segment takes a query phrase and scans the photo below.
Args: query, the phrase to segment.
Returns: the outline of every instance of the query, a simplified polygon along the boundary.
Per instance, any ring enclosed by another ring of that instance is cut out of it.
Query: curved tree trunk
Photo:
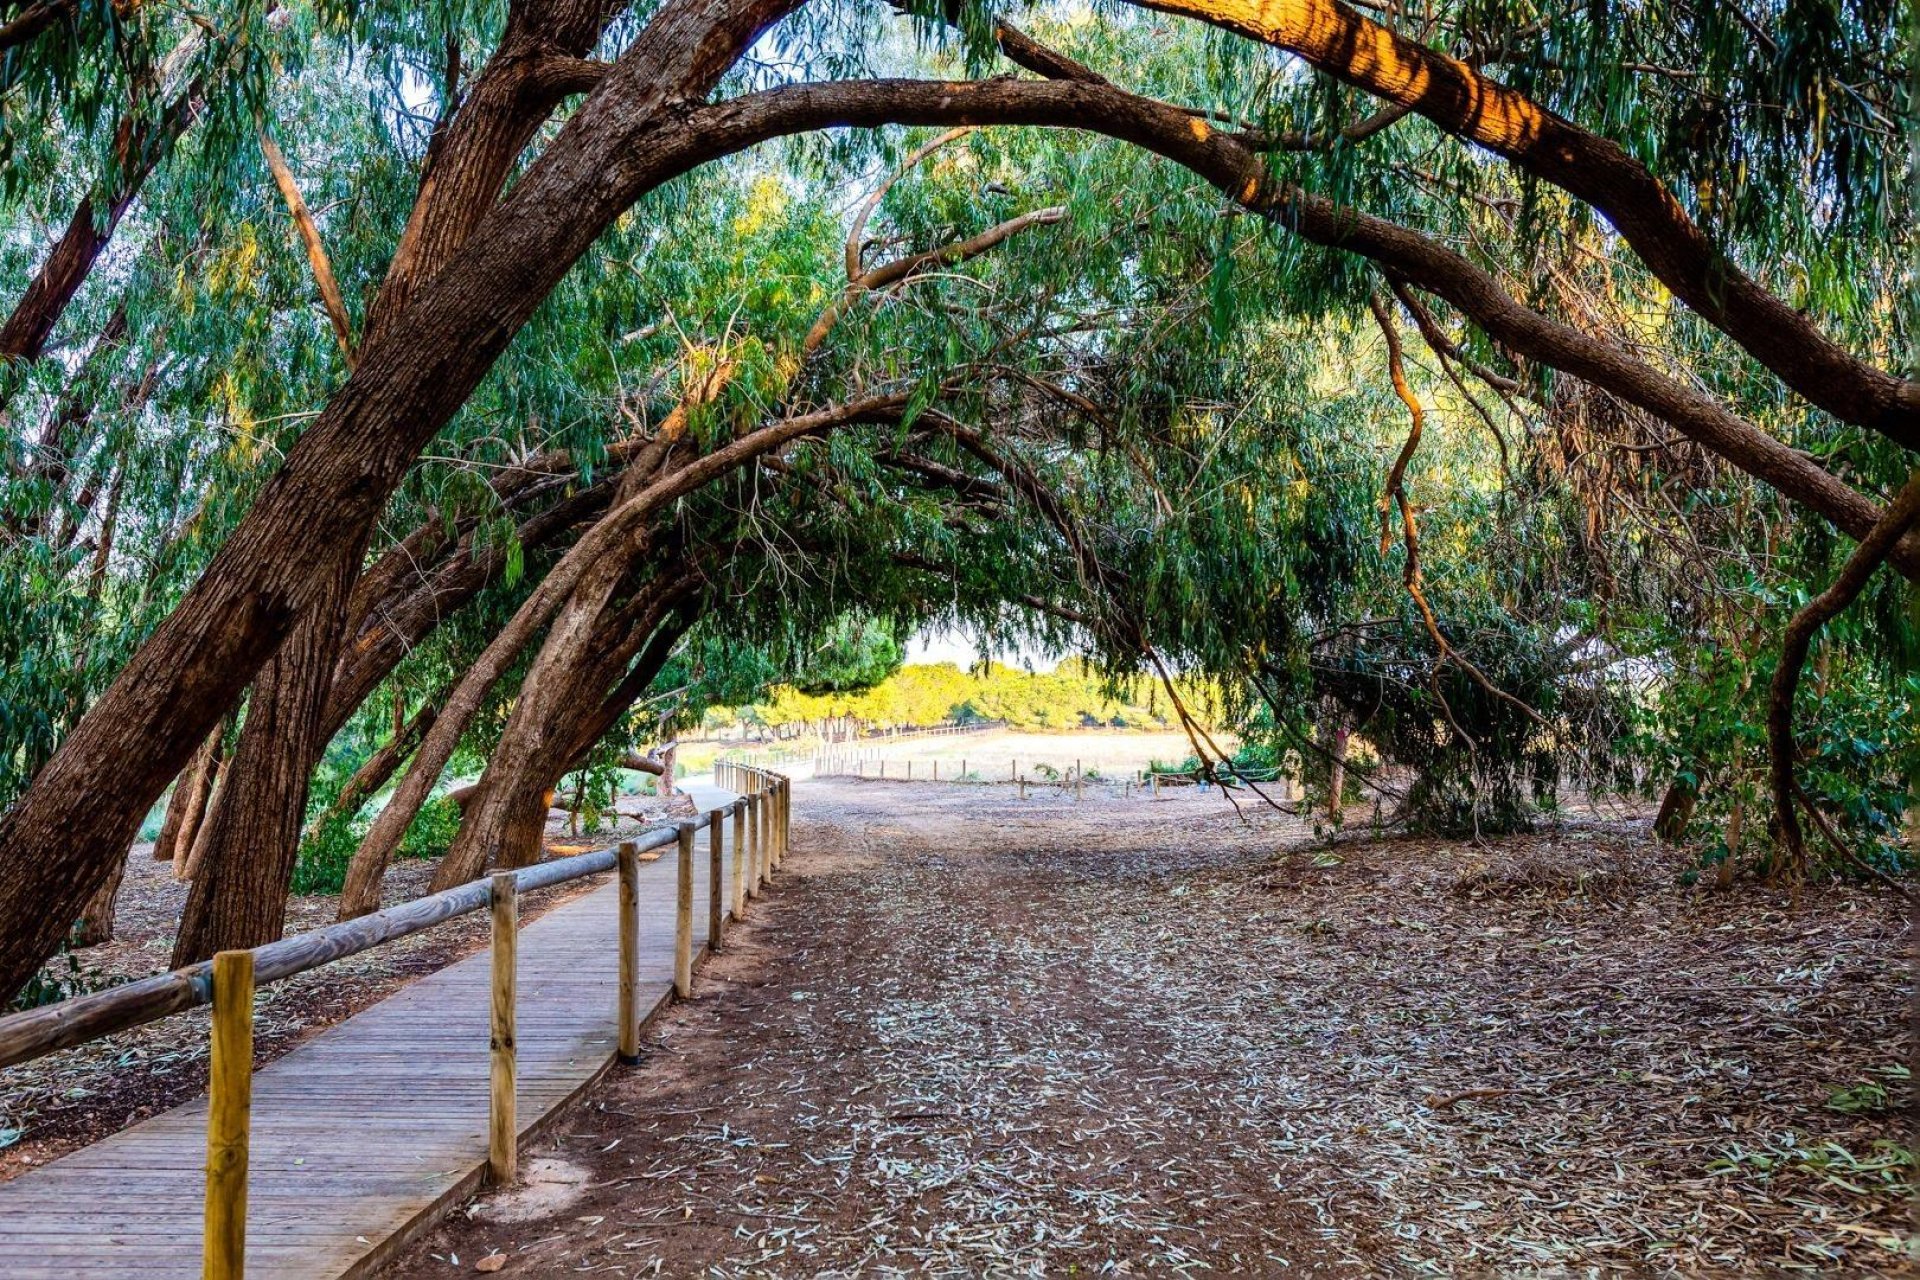
[[[256,684],[220,803],[214,809],[201,865],[196,869],[172,957],[175,968],[207,958],[219,950],[252,947],[280,939],[284,930],[286,906],[296,863],[310,780],[329,740],[325,718],[328,691],[344,628],[344,607],[354,565],[342,565],[329,599],[309,612],[279,654],[267,665]]]
[[[516,859],[538,858],[546,808],[551,807],[553,790],[565,773],[581,764],[601,738],[650,685],[697,614],[687,607],[695,580],[685,577],[653,587],[625,609],[612,612],[595,634],[620,638],[562,673],[550,666],[545,679],[558,684],[564,674],[570,686],[566,697],[546,699],[522,716],[519,704],[488,766],[454,844],[435,875],[435,888],[450,887],[480,875],[495,850],[507,865],[525,865]],[[526,814],[534,808],[537,796],[541,827],[528,837]]]
[[[204,849],[204,838],[217,798],[225,763],[224,736],[226,725],[217,728],[213,743],[213,750],[204,769],[197,778],[197,792],[188,805],[170,851],[173,877],[177,880],[188,880],[197,864],[197,851]]]
[[[630,611],[613,606],[612,596],[629,571],[627,559],[608,556],[589,567],[553,626],[525,681],[453,845],[437,870],[431,887],[439,891],[478,876],[496,850],[503,857],[538,856],[538,839],[527,848],[522,814],[531,806],[533,793],[550,791],[581,752],[586,708],[596,707],[653,627],[636,626]],[[659,596],[663,585],[654,582],[640,594]]]
[[[184,828],[187,842],[190,847],[193,830],[197,828],[203,816],[212,777],[221,748],[225,727],[221,724],[209,735],[187,768],[176,781],[152,854],[153,861],[174,862]]]
[[[128,857],[120,860],[116,869],[88,903],[74,929],[71,940],[75,948],[95,946],[112,940],[114,933],[118,893],[123,882],[132,853],[129,848]]]

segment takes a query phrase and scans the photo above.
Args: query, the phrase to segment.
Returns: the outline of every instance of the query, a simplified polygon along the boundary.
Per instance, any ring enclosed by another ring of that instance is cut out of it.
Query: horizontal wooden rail
[[[211,1002],[213,962],[208,961],[0,1019],[0,1068],[8,1067]],[[270,983],[376,947],[490,905],[491,880],[480,879],[406,903],[252,949],[255,985]],[[515,870],[516,891],[524,893],[614,869],[616,852],[608,848]],[[677,841],[676,827],[667,826],[645,831],[636,842],[641,850],[665,847]]]

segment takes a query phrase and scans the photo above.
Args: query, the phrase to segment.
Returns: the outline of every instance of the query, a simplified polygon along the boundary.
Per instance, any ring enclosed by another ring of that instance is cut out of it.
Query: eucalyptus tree
[[[1355,314],[1377,288],[1390,293],[1453,373],[1510,395],[1547,393],[1551,370],[1579,378],[1784,494],[1855,540],[1883,521],[1882,493],[1903,475],[1920,423],[1920,388],[1895,370],[1912,367],[1910,200],[1885,141],[1899,114],[1893,11],[1884,3],[1791,5],[1759,22],[1714,6],[1665,8],[1630,20],[1593,8],[1549,19],[1494,4],[1379,18],[1328,0],[1246,7],[1212,0],[1154,5],[1234,36],[1206,59],[1174,40],[1165,58],[1138,57],[1143,21],[1122,10],[1067,31],[1069,55],[972,8],[914,21],[931,42],[953,29],[969,71],[998,53],[1042,80],[861,78],[881,63],[922,62],[940,75],[960,68],[878,38],[878,18],[788,0],[671,0],[644,14],[586,0],[527,0],[504,13],[438,11],[418,19],[380,6],[309,24],[301,9],[276,27],[304,53],[392,38],[438,74],[402,76],[375,114],[431,118],[427,145],[381,177],[412,201],[393,227],[353,360],[187,591],[67,734],[0,823],[0,974],[17,983],[104,881],[141,815],[251,685],[232,778],[214,817],[221,845],[271,833],[277,849],[295,835],[303,805],[288,804],[325,746],[327,689],[383,515],[428,443],[451,424],[571,268],[641,199],[713,160],[774,138],[839,126],[1010,124],[1097,132],[1173,161],[1279,233],[1343,255],[1345,280],[1319,294]],[[1096,551],[1045,498],[1029,468],[993,449],[961,415],[950,434],[1049,513],[1083,579],[1104,584]],[[234,85],[301,81],[298,57],[250,61]],[[1920,566],[1914,533],[1873,535],[1910,577]],[[755,54],[770,34],[795,66],[839,77],[800,81]],[[1133,612],[1113,632],[1118,651],[1150,646]],[[1214,272],[1216,311],[1237,295],[1229,266]],[[200,85],[211,103],[275,97]],[[421,34],[437,27],[443,49],[429,65]],[[491,46],[471,77],[468,47]],[[1385,278],[1365,281],[1352,268],[1363,260]],[[1689,309],[1661,311],[1663,288]],[[70,833],[83,822],[100,837],[81,843]],[[1102,72],[1124,67],[1137,93]]]

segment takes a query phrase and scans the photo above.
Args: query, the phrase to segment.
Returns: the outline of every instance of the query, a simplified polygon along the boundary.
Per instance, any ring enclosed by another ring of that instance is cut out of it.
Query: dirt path
[[[1003,790],[832,782],[799,791],[797,848],[775,896],[684,1004],[654,1027],[643,1067],[617,1077],[560,1124],[526,1187],[479,1201],[393,1268],[397,1276],[492,1268],[514,1275],[1083,1275],[1205,1270],[1259,1274],[1555,1274],[1576,1270],[1741,1274],[1782,1265],[1843,1275],[1893,1272],[1909,1169],[1888,1146],[1898,1127],[1873,1093],[1902,1054],[1902,918],[1877,894],[1822,889],[1793,916],[1758,891],[1699,897],[1675,886],[1671,854],[1648,846],[1636,824],[1596,824],[1479,851],[1407,840],[1319,846],[1290,818],[1239,824],[1213,800],[1015,800]]]

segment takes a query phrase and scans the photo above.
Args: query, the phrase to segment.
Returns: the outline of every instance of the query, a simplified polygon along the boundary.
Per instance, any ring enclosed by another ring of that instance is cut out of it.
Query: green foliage
[[[459,831],[461,816],[459,807],[449,798],[443,795],[434,797],[425,803],[409,825],[397,852],[398,857],[412,859],[431,859],[443,855],[452,844]]]
[[[347,868],[365,828],[349,816],[340,815],[327,822],[311,837],[303,842],[297,856],[291,890],[295,895],[331,894],[340,892],[344,885]]]

